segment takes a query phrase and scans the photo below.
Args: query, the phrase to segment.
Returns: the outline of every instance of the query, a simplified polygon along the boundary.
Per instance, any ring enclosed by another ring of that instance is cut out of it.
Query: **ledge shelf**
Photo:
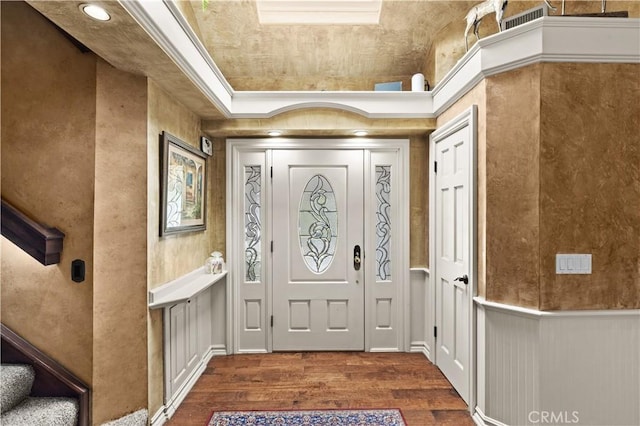
[[[162,308],[186,301],[223,279],[227,276],[227,271],[217,274],[208,274],[204,272],[204,266],[187,274],[153,289],[149,291],[149,309],[155,309]]]

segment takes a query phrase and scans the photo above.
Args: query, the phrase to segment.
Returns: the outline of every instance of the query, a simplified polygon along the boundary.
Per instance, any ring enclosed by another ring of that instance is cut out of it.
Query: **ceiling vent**
[[[525,11],[510,17],[503,19],[501,23],[501,27],[502,31],[510,29],[542,17],[550,15],[548,14],[549,9],[547,5],[543,3],[539,6]]]

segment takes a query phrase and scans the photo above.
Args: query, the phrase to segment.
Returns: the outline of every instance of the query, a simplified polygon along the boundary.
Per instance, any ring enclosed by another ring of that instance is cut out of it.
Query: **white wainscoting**
[[[432,354],[433,340],[434,316],[432,310],[430,310],[431,305],[428,299],[430,294],[430,274],[428,268],[410,268],[410,344],[409,351],[423,353],[429,360],[433,361]]]
[[[477,309],[477,374],[477,406],[473,417],[478,424],[503,425],[569,424],[590,425],[640,425],[640,310],[574,311],[539,311],[489,302],[481,298],[475,298]]]

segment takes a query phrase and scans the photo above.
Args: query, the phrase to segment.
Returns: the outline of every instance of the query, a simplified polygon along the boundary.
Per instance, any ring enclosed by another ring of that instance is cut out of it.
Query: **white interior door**
[[[470,283],[473,263],[470,258],[470,225],[473,218],[470,183],[472,138],[469,123],[453,128],[449,127],[443,132],[434,132],[432,139],[437,170],[435,174],[435,208],[433,212],[435,221],[435,272],[434,283],[435,287],[436,363],[464,400],[469,403],[470,379],[470,317],[472,293]]]
[[[274,150],[272,159],[273,175],[273,350],[364,350],[364,270],[361,266],[362,255],[353,255],[357,247],[364,248],[363,206],[364,202],[363,164],[364,155],[362,150]]]

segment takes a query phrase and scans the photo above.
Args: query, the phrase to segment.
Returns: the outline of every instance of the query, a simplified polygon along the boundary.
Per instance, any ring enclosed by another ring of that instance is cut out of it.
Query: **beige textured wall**
[[[410,137],[410,267],[428,267],[429,263],[428,240],[429,234],[429,135]]]
[[[147,407],[147,272],[146,268],[147,254],[146,232],[147,202],[146,197],[147,175],[147,83],[146,78],[120,71],[100,59],[97,65],[96,98],[96,115],[94,247],[93,396],[93,421],[98,424]]]
[[[148,87],[147,167],[147,234],[148,248],[147,271],[148,289],[154,288],[202,266],[211,252],[215,250],[225,252],[224,230],[225,226],[225,210],[219,207],[224,204],[225,185],[224,149],[219,141],[214,141],[215,157],[207,159],[207,230],[203,232],[195,232],[159,237],[160,207],[160,133],[166,131],[199,149],[201,132],[200,119],[185,107],[174,100],[153,82],[149,80]],[[160,310],[149,311],[148,327],[149,409],[151,416],[159,409],[163,402],[162,317]]]
[[[529,67],[491,77],[486,80],[487,105],[486,146],[486,262],[487,298],[493,301],[538,309],[539,291],[540,236],[539,231],[539,173],[540,129],[540,65]]]
[[[640,64],[543,64],[540,78],[541,94],[540,209],[540,309],[640,309]],[[555,253],[593,253],[592,275],[555,275]]]
[[[2,196],[29,215],[49,226],[55,226],[66,234],[60,264],[45,267],[3,238],[2,243],[2,321],[90,385],[92,381],[93,194],[95,123],[96,112],[95,93],[96,57],[91,54],[82,54],[50,24],[27,4],[19,2],[2,2],[1,38],[2,46]],[[70,274],[72,259],[85,259],[87,275],[83,283],[72,282]]]

